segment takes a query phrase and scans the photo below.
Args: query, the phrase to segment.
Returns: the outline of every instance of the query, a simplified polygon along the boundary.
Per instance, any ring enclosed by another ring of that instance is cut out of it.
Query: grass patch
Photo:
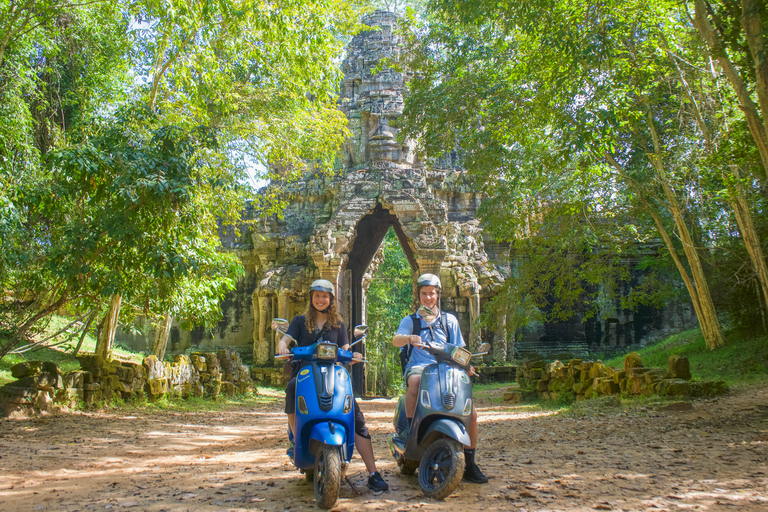
[[[70,333],[64,332],[45,342],[45,344],[32,347],[20,354],[11,353],[0,359],[0,386],[16,380],[11,374],[11,368],[18,363],[37,360],[42,361],[49,361],[57,364],[63,373],[80,369],[80,364],[72,355],[79,341],[81,331],[71,328]],[[132,352],[116,344],[113,350],[113,359],[141,363],[147,354]],[[41,339],[59,331],[68,325],[72,320],[54,314],[50,319],[46,328],[47,335],[38,338]],[[96,337],[89,332],[85,337],[77,355],[94,354],[96,345]]]
[[[650,368],[667,368],[669,356],[676,355],[688,358],[692,375],[695,380],[723,380],[730,386],[744,384],[749,384],[768,381],[768,337],[748,338],[727,337],[725,347],[712,351],[706,348],[703,336],[699,329],[690,329],[663,339],[653,345],[637,350],[643,360],[643,366]],[[623,368],[624,355],[604,361],[607,366]]]

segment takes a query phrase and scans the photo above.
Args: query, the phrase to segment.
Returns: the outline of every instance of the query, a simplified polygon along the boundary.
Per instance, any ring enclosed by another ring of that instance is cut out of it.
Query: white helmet
[[[312,282],[310,286],[310,291],[320,291],[329,293],[332,297],[335,295],[334,290],[334,285],[330,281],[323,279],[319,279]]]

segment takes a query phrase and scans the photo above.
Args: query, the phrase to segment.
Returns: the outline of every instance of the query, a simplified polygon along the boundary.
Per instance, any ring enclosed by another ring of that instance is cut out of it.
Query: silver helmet
[[[416,285],[418,291],[421,287],[426,286],[433,286],[440,290],[441,290],[441,283],[439,277],[433,274],[429,273],[425,273],[418,277]]]

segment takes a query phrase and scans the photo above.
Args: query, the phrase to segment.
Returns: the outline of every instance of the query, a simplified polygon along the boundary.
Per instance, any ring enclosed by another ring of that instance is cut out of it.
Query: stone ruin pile
[[[677,396],[697,397],[718,395],[727,391],[727,385],[721,381],[692,381],[689,362],[687,358],[674,355],[669,357],[667,369],[643,367],[640,355],[634,352],[625,356],[623,369],[609,367],[598,361],[584,361],[580,359],[572,359],[566,364],[560,361],[548,362],[541,361],[527,362],[517,368],[517,382],[520,388],[505,394],[504,399],[508,401],[518,401],[527,399],[558,400],[573,396],[577,400],[590,399],[608,395]]]
[[[103,401],[107,402],[117,399],[129,400],[145,397],[154,400],[165,395],[218,397],[220,393],[229,396],[255,390],[249,367],[243,364],[238,352],[230,350],[220,350],[216,353],[197,353],[175,356],[174,362],[160,361],[154,356],[145,357],[142,364],[115,360],[106,360],[96,355],[78,356],[82,370],[61,373],[57,365],[51,362],[29,361],[12,366],[12,376],[19,380],[0,387],[0,417],[9,415],[16,410],[27,412],[46,411],[57,405],[71,407],[81,402],[89,406]]]

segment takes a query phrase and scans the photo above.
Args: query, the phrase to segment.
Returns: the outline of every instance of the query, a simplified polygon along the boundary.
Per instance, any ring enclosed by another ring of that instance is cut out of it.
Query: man
[[[433,274],[422,274],[417,281],[417,292],[420,304],[430,309],[437,317],[430,330],[429,326],[421,317],[418,332],[430,337],[434,334],[434,341],[440,343],[450,343],[461,347],[465,345],[456,316],[440,311],[439,304],[441,285],[439,278]],[[418,347],[412,347],[405,370],[405,379],[407,386],[405,401],[405,412],[409,428],[414,415],[417,403],[417,396],[421,380],[421,374],[425,367],[436,362],[433,356]],[[475,462],[476,445],[478,438],[477,414],[473,405],[469,430],[470,446],[464,448],[466,465],[463,479],[475,483],[488,483],[487,479]],[[413,316],[407,316],[401,322],[393,340],[393,345],[397,347],[406,347],[410,344],[422,342],[421,334],[414,334]]]

